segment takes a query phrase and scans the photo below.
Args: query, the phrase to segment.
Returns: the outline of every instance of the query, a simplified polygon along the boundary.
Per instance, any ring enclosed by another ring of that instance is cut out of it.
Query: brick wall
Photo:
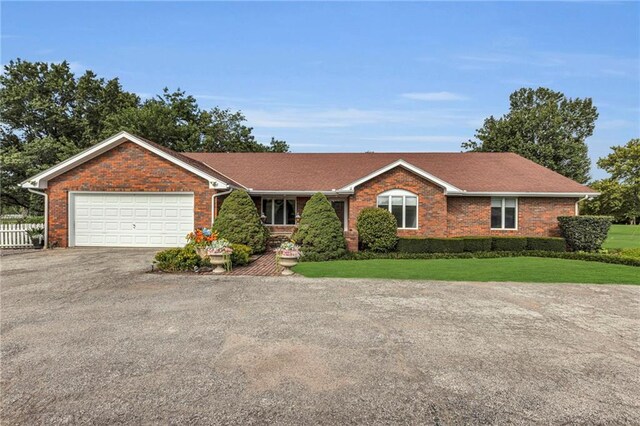
[[[418,230],[398,230],[398,236],[414,236],[447,237],[447,201],[442,189],[434,184],[401,167],[397,167],[374,178],[358,186],[349,200],[348,217],[348,229],[352,232],[356,231],[356,221],[359,214],[365,207],[377,207],[377,196],[381,193],[389,190],[400,189],[408,191],[418,195]]]
[[[557,220],[557,216],[573,216],[575,212],[575,204],[578,198],[533,198],[519,197],[518,202],[518,230],[490,230],[491,209],[489,197],[448,197],[447,209],[448,213],[448,237],[481,235],[524,236],[560,236]]]
[[[211,226],[211,199],[216,190],[210,189],[207,181],[131,142],[124,143],[93,159],[49,181],[47,192],[49,196],[48,228],[49,243],[61,247],[67,247],[68,227],[68,195],[69,191],[176,192],[194,192],[194,210],[195,227]]]

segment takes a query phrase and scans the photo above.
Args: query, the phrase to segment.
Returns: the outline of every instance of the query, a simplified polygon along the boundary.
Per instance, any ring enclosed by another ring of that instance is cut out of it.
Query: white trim
[[[48,180],[65,172],[117,146],[126,141],[132,142],[177,165],[207,180],[210,188],[214,188],[227,189],[230,185],[177,158],[151,145],[145,141],[135,136],[123,131],[64,161],[28,179],[20,184],[23,188],[37,188],[41,189],[46,188]]]
[[[466,192],[461,192],[446,193],[449,196],[462,196],[485,197],[544,197],[555,198],[553,197],[562,198],[580,198],[596,196],[600,195],[600,193],[579,193],[567,192],[563,193],[545,192]]]
[[[397,167],[402,167],[432,182],[441,187],[445,190],[445,195],[449,192],[462,192],[462,190],[411,164],[401,159],[400,159],[366,176],[351,183],[344,187],[337,190],[338,191],[353,191],[355,187],[371,179]]]
[[[163,192],[159,191],[81,191],[73,190],[68,192],[67,209],[67,248],[75,247],[75,218],[73,214],[75,211],[75,196],[78,194],[111,194],[124,195],[128,194],[159,195],[189,195],[193,196],[194,208],[194,227],[195,225],[195,192],[179,191],[175,192],[167,191]],[[144,246],[136,246],[140,248]]]
[[[252,195],[263,196],[306,196],[311,196],[319,192],[325,195],[333,196],[348,195],[353,194],[353,190],[346,191],[332,190],[328,191],[324,190],[258,190],[248,189],[247,192]]]
[[[343,223],[343,231],[347,231],[348,229],[348,198],[331,197],[327,199],[331,202],[344,202]]]
[[[490,225],[490,230],[495,231],[517,231],[519,226],[519,222],[518,218],[519,212],[519,199],[516,197],[492,197],[490,201],[490,209],[494,207],[491,204],[494,198],[501,199],[501,228],[495,228],[491,227],[491,222]],[[514,217],[515,223],[515,228],[505,228],[505,217],[506,199],[511,198],[515,199],[515,213]]]
[[[286,201],[294,200],[294,223],[292,224],[282,223],[284,224],[268,223],[264,223],[265,226],[285,226],[294,227],[297,225],[295,221],[295,217],[298,213],[297,197],[293,196],[276,196],[275,198],[269,197],[260,197],[260,209],[261,217],[264,213],[266,215],[264,212],[263,201],[266,200],[271,200],[272,204],[271,221],[275,223],[275,210],[273,201],[278,200],[283,200],[284,204],[283,205],[283,221],[287,222],[286,221],[287,215],[287,205]]]
[[[406,190],[400,189],[393,189],[381,193],[376,196],[376,207],[380,208],[378,202],[379,197],[388,197],[388,211],[392,214],[392,197],[402,197],[402,225],[406,224],[406,197],[412,197],[416,198],[416,227],[410,227],[398,226],[397,229],[402,230],[415,230],[419,229],[419,215],[418,211],[419,207],[419,195]]]

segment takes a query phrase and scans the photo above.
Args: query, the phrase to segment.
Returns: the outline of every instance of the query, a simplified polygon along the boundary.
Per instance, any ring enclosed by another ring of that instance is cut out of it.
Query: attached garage
[[[183,246],[186,242],[185,237],[194,227],[194,195],[190,193],[137,193],[107,192],[95,193],[73,192],[69,194],[70,215],[70,246],[146,247],[154,247]]]
[[[186,243],[186,235],[195,228],[208,226],[212,224],[214,195],[232,189],[216,171],[199,162],[142,138],[122,132],[23,182],[21,186],[44,196],[46,229],[45,242],[52,247],[179,247]]]

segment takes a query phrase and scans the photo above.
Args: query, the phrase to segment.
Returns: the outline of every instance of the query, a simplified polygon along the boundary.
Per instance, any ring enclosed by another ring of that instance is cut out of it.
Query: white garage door
[[[73,225],[71,232],[73,237],[72,245],[79,246],[161,247],[183,246],[186,242],[185,237],[194,227],[194,198],[192,194],[180,194],[164,193],[160,194],[122,193],[73,193],[70,199]]]

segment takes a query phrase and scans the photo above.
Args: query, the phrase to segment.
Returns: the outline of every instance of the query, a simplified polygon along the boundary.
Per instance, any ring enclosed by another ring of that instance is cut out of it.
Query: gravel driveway
[[[599,423],[640,424],[640,286],[463,283],[246,277],[147,274],[153,251],[125,249],[68,249],[7,255],[1,259],[1,424],[76,423],[223,423],[259,424],[269,422],[288,424],[423,423],[431,424],[528,423]]]

